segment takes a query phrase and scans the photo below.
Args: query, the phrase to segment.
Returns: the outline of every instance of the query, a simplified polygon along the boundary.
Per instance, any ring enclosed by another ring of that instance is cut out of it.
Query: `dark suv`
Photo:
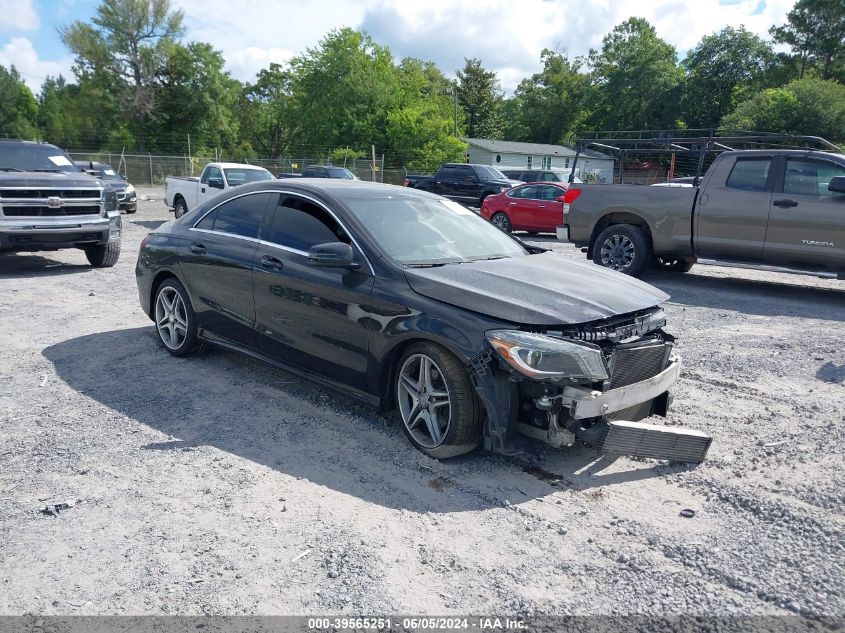
[[[103,181],[104,186],[114,191],[117,197],[119,210],[129,214],[135,214],[137,210],[137,196],[134,186],[125,179],[108,164],[100,162],[84,161],[74,161],[74,164],[83,171]]]

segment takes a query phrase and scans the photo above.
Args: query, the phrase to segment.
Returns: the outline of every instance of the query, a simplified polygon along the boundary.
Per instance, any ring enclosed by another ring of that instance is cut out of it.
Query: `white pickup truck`
[[[166,205],[174,210],[175,217],[178,218],[214,196],[227,189],[246,183],[274,179],[273,175],[266,169],[248,164],[226,163],[213,162],[206,165],[200,177],[186,177],[166,176],[165,199]]]

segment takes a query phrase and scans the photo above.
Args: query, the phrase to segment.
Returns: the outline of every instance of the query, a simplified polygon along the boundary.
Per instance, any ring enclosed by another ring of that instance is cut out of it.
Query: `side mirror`
[[[350,245],[340,242],[331,242],[312,246],[308,254],[308,265],[318,267],[327,267],[356,269],[360,266],[353,261],[353,251]]]
[[[224,189],[224,184],[222,180],[223,179],[214,179],[210,178],[208,181],[208,186],[213,188],[220,189]]]
[[[845,177],[840,176],[832,178],[828,186],[828,190],[832,192],[839,193],[845,193]]]

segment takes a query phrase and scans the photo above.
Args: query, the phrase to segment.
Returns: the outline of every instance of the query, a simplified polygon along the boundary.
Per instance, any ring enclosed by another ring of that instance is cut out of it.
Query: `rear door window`
[[[440,169],[439,176],[442,180],[453,180],[457,178],[457,168],[453,166],[445,166]]]
[[[771,157],[760,158],[742,159],[737,160],[726,182],[726,187],[746,191],[765,191],[771,169]]]
[[[213,231],[257,240],[263,220],[273,201],[278,200],[278,194],[270,193],[256,193],[243,196],[227,201],[221,205],[197,224],[195,228],[206,229]]]

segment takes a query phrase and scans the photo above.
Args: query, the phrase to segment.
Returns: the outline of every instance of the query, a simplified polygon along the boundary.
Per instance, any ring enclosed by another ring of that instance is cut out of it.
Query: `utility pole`
[[[191,153],[191,147],[190,134],[187,135],[188,152],[188,156],[190,167],[190,175],[193,176],[193,163]]]
[[[457,80],[453,85],[453,89],[452,89],[454,100],[454,136],[457,137],[458,135],[458,95]]]
[[[374,183],[376,180],[376,159],[375,148],[374,143],[371,147],[372,153],[371,172],[372,174],[371,179]]]

